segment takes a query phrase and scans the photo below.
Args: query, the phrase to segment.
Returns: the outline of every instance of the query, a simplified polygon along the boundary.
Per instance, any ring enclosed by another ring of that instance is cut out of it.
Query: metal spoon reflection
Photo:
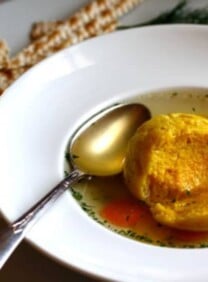
[[[115,105],[95,115],[86,121],[73,135],[69,145],[70,160],[72,165],[72,172],[35,205],[7,228],[0,233],[0,269],[23,239],[28,231],[34,224],[53,204],[71,185],[77,183],[78,181],[91,175],[98,176],[108,176],[117,174],[121,172],[128,142],[138,127],[145,121],[151,117],[149,111],[145,106],[138,104],[129,104],[125,105]]]

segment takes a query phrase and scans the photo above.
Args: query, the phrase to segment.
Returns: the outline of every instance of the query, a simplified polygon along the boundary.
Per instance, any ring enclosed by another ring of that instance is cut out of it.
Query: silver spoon
[[[138,104],[130,104],[126,105],[115,105],[95,115],[85,122],[75,133],[72,137],[69,146],[70,161],[72,165],[72,172],[36,204],[19,218],[0,233],[0,269],[23,239],[28,231],[34,224],[59,197],[65,191],[73,184],[77,183],[78,181],[91,175],[96,176],[108,176],[120,173],[122,170],[123,163],[125,156],[127,144],[129,140],[133,135],[137,128],[139,126],[146,120],[150,118],[150,114],[148,110],[145,106]]]

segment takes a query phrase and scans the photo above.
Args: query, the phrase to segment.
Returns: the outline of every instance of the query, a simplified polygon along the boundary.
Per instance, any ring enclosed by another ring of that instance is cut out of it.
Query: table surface
[[[61,0],[57,1],[53,0],[13,0],[4,2],[0,0],[0,38],[6,39],[11,49],[11,53],[13,54],[17,52],[28,43],[28,36],[31,25],[33,22],[41,20],[52,20],[65,18],[89,1],[85,0]],[[97,281],[97,280],[79,273],[60,264],[45,255],[41,253],[25,241],[17,248],[17,249],[0,273],[0,282],[7,282],[19,281],[24,282],[44,282],[48,281],[53,282],[60,282],[71,281],[75,282],[84,281]],[[168,6],[175,4],[178,1],[168,0],[147,0],[133,12],[123,18],[121,24],[137,23],[148,19],[157,14]],[[6,224],[0,214],[0,228],[6,225]],[[190,2],[204,3],[208,0],[202,1],[198,1],[190,0]],[[28,13],[24,13],[26,9]],[[14,28],[18,25],[18,29]]]

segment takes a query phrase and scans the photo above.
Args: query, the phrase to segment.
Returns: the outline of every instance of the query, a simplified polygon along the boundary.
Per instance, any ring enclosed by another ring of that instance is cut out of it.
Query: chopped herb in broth
[[[177,96],[178,94],[178,92],[174,92],[170,95],[173,97]]]
[[[120,174],[119,176],[102,178],[94,178],[89,181],[84,181],[76,185],[72,190],[73,195],[80,205],[83,210],[96,221],[100,224],[119,234],[132,239],[151,244],[162,246],[186,248],[208,247],[208,232],[193,232],[173,229],[162,225],[155,221],[145,204],[141,202],[137,201],[137,206],[135,209],[135,204],[136,200],[131,196],[123,182],[123,178]],[[119,209],[120,217],[119,214],[108,214],[107,218],[103,211],[110,206],[109,212],[113,212],[114,208]],[[134,211],[128,210],[128,203],[132,203]],[[139,214],[135,214],[136,211]],[[125,212],[126,214],[126,220],[125,217]]]
[[[72,188],[72,194],[81,207],[92,219],[120,235],[142,242],[156,245],[164,247],[193,248],[203,248],[208,247],[208,232],[197,232],[174,229],[160,224],[153,218],[148,208],[144,203],[137,200],[131,195],[124,183],[122,174],[111,177],[94,177],[89,180],[82,181]],[[161,113],[182,112],[199,114],[206,115],[208,106],[207,93],[207,89],[177,89],[177,91],[173,90],[164,91],[159,93],[152,93],[143,95],[138,97],[138,103],[144,103],[151,111],[153,116]],[[190,195],[188,188],[185,194]],[[67,155],[65,160],[69,161]],[[176,200],[173,197],[172,202]]]

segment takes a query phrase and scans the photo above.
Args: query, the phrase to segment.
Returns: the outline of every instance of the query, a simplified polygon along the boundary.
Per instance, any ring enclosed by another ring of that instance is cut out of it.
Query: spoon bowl
[[[127,145],[129,140],[133,135],[136,129],[146,120],[150,118],[150,112],[146,107],[140,104],[130,104],[126,105],[115,105],[95,115],[84,123],[74,134],[70,142],[69,149],[70,159],[72,166],[72,172],[56,186],[44,197],[23,215],[5,229],[0,232],[0,270],[10,256],[23,239],[28,231],[35,223],[71,185],[76,183],[80,180],[91,175],[101,176],[117,174],[122,171],[123,163],[125,156]]]
[[[75,132],[70,141],[69,150],[70,161],[73,168],[77,168],[87,174],[98,176],[108,176],[117,174],[122,171],[123,161],[125,157],[127,145],[129,140],[133,135],[137,128],[145,121],[150,118],[150,113],[147,108],[140,104],[130,104],[124,105],[118,104],[104,110],[88,120]]]

